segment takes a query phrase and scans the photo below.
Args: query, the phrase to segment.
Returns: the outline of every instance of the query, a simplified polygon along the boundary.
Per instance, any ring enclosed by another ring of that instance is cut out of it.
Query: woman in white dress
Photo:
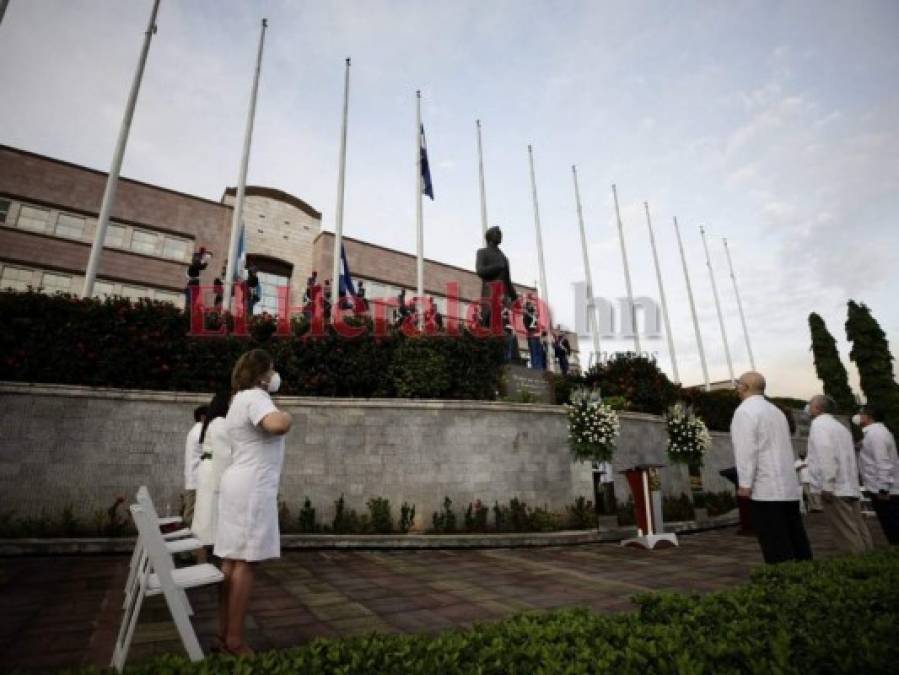
[[[200,540],[204,546],[212,546],[215,542],[215,534],[217,529],[219,488],[222,474],[231,463],[231,444],[225,417],[229,409],[230,393],[220,392],[214,396],[208,407],[207,416],[201,431],[200,440],[202,451],[197,477],[197,490],[195,512],[191,527],[194,536]]]
[[[254,652],[244,642],[244,623],[255,574],[255,564],[263,560],[280,557],[280,536],[278,524],[277,497],[284,452],[284,436],[291,428],[291,416],[277,409],[269,396],[280,387],[280,376],[274,371],[272,357],[264,350],[254,349],[242,355],[234,367],[231,380],[233,397],[226,418],[226,422],[232,450],[232,462],[222,475],[219,498],[219,519],[215,539],[214,554],[223,559],[222,570],[225,576],[220,609],[220,637],[225,651],[234,655],[250,655]]]

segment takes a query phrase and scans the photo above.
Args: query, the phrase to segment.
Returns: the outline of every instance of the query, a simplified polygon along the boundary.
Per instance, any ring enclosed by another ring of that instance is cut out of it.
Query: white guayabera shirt
[[[202,422],[197,422],[187,435],[185,443],[185,457],[184,470],[185,490],[195,490],[197,486],[197,475],[202,453],[202,447],[199,440],[202,430]]]
[[[761,395],[753,395],[744,400],[734,413],[730,431],[734,449],[739,487],[752,489],[751,499],[758,501],[799,501],[801,492],[794,467],[794,456],[788,423],[784,414]]]
[[[899,494],[899,460],[895,440],[887,427],[880,421],[863,428],[864,438],[859,457],[864,485],[866,489],[875,492],[886,490],[892,494]]]
[[[831,415],[825,413],[817,416],[811,423],[808,440],[808,464],[810,488],[813,493],[831,492],[840,497],[859,497],[858,472],[852,436],[848,429]]]

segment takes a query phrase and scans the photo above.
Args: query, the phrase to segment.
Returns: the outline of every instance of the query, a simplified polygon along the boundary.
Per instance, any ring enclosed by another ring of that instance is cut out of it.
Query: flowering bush
[[[666,416],[666,424],[668,435],[667,453],[672,462],[691,465],[701,466],[703,454],[710,449],[712,442],[711,436],[704,422],[693,413],[692,409],[678,403],[668,409]]]
[[[612,456],[620,430],[618,414],[609,406],[603,403],[598,393],[583,388],[574,391],[571,397],[571,403],[566,405],[569,424],[569,441],[575,459],[581,461],[611,461]]]

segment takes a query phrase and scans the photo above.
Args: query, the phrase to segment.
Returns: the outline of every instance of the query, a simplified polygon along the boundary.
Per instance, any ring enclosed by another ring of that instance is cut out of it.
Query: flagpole
[[[477,138],[477,143],[479,166],[479,177],[480,199],[482,234],[482,246],[484,237],[488,228],[487,207],[485,185],[485,176],[483,158],[481,128],[481,124],[480,119],[476,120]]]
[[[696,309],[686,260],[677,218],[675,216],[673,220],[678,243],[680,254],[691,312],[704,381],[704,387],[706,391],[710,391],[710,382],[705,354]]]
[[[342,257],[342,242],[344,203],[346,155],[346,148],[348,125],[348,105],[350,70],[351,62],[350,58],[346,58],[345,66],[344,98],[343,102],[342,127],[340,142],[337,190],[337,200],[335,212],[335,227],[331,284],[332,288],[332,303],[336,306],[340,306],[340,264]]]
[[[150,18],[145,32],[143,44],[127,101],[116,144],[110,170],[107,179],[85,275],[82,291],[82,297],[91,297],[102,254],[105,237],[115,200],[117,185],[142,79],[144,72],[151,40],[157,29],[156,22],[160,0],[154,0]],[[5,0],[0,4],[0,8],[4,14],[7,4]]]
[[[728,246],[727,239],[723,237],[723,241],[733,286],[736,298],[745,340],[751,368],[754,372],[756,368],[745,318],[742,304]]]
[[[547,347],[547,362],[550,371],[554,373],[552,345],[550,341],[550,336],[552,329],[552,320],[550,309],[544,261],[541,228],[534,165],[532,145],[528,144],[528,150],[530,175],[533,203],[537,246],[541,292],[543,303],[546,308],[548,327],[546,343]]]
[[[0,0],[0,23],[1,25],[7,8],[9,0]]]
[[[226,276],[224,283],[224,298],[226,307],[231,307],[232,301],[232,286],[236,271],[236,258],[238,242],[242,226],[242,214],[244,203],[249,158],[253,129],[265,34],[267,26],[267,20],[262,18],[257,56],[249,104],[242,155],[233,213],[227,261]]]
[[[628,298],[632,330],[633,332],[636,356],[639,356],[642,352],[637,326],[636,315],[636,309],[634,301],[623,230],[623,224],[621,218],[616,185],[612,184],[612,189],[621,249],[622,255],[627,294]]]
[[[594,356],[598,364],[600,356],[600,339],[596,314],[591,270],[589,261],[582,209],[576,166],[572,164],[572,170],[577,211],[583,259],[585,274],[587,302],[588,322],[592,336]],[[588,358],[588,369],[590,364]]]
[[[735,384],[735,379],[733,367],[728,340],[721,310],[714,273],[710,260],[709,253],[706,240],[704,227],[700,226],[700,231],[706,258],[706,263],[709,271],[715,305],[719,323],[722,338],[731,382]]]
[[[424,313],[423,298],[424,293],[423,284],[424,269],[423,260],[423,215],[422,198],[423,186],[421,146],[422,141],[421,104],[421,91],[416,91],[416,187],[416,231],[417,239],[416,284],[416,293],[418,300],[417,312],[419,319],[419,327],[423,326],[423,317]]]
[[[644,207],[645,211],[655,269],[658,283],[663,318],[665,326],[667,341],[673,369],[674,382],[679,384],[680,380],[679,375],[672,332],[669,317],[665,292],[658,258],[654,233],[649,210],[648,202],[644,202]]]

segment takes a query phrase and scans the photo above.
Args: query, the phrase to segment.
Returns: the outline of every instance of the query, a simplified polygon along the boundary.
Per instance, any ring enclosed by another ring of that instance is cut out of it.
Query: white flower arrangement
[[[681,403],[677,403],[668,409],[666,416],[666,426],[668,434],[668,441],[667,452],[670,460],[676,463],[701,465],[703,456],[712,446],[712,438],[703,420],[695,415],[692,410]]]
[[[620,432],[620,423],[617,413],[610,406],[603,404],[599,393],[579,387],[572,394],[570,404],[566,405],[569,427],[569,442],[575,459],[581,461],[610,461]]]

